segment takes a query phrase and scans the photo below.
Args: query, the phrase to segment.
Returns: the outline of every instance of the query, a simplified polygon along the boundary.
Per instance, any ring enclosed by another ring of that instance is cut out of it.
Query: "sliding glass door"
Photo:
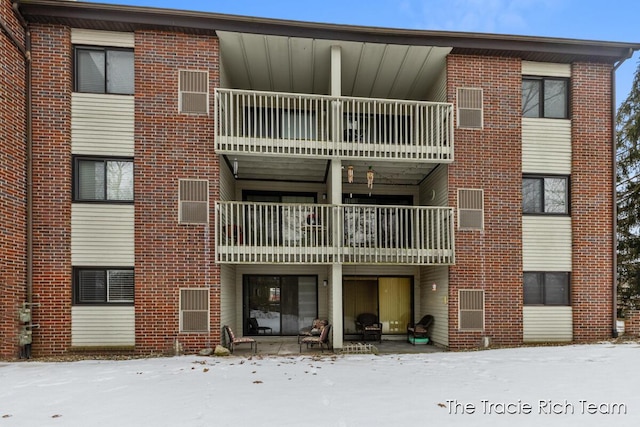
[[[406,326],[412,317],[412,297],[413,281],[411,277],[345,277],[343,281],[343,299],[344,335],[351,335],[356,334],[355,322],[358,315],[364,313],[371,313],[376,314],[383,326],[383,334],[406,334]]]
[[[270,332],[274,335],[297,335],[301,328],[312,324],[313,319],[317,317],[317,276],[267,275],[246,275],[244,279],[244,320],[245,334],[251,333],[247,326],[249,318],[255,318],[259,325],[271,328]]]

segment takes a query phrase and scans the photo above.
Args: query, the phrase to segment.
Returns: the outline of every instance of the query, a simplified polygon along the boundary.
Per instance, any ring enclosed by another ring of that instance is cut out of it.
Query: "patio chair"
[[[357,316],[356,321],[356,330],[362,335],[362,339],[365,341],[371,338],[381,343],[382,328],[382,324],[378,320],[378,316],[372,313],[362,313]]]
[[[248,333],[254,335],[262,333],[266,335],[267,331],[271,334],[272,334],[272,328],[267,326],[260,326],[257,320],[257,318],[253,317],[252,317],[248,319]]]
[[[326,346],[327,349],[329,349],[329,340],[331,328],[330,324],[325,325],[327,326],[322,327],[322,330],[319,336],[309,336],[305,337],[300,340],[300,352],[302,352],[302,345],[306,343],[307,350],[311,346],[318,344],[320,347],[322,353],[324,350],[323,346]]]
[[[417,340],[427,338],[426,343],[430,343],[430,336],[429,329],[434,321],[434,317],[431,315],[425,315],[417,324],[409,323],[407,326],[407,340],[415,345]]]
[[[298,338],[298,343],[300,343],[301,339],[305,337],[318,336],[322,333],[322,328],[328,324],[328,321],[324,319],[314,319],[314,320],[311,326],[303,328],[299,331]]]
[[[249,343],[254,354],[257,353],[257,342],[253,338],[243,337],[235,337],[234,333],[230,327],[224,324],[223,328],[227,333],[229,349],[232,354],[234,351],[234,347],[239,344],[244,344]]]

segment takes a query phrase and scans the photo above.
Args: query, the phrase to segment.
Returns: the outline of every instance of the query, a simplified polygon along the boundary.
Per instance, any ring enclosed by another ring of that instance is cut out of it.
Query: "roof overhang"
[[[640,43],[628,43],[541,37],[438,31],[415,30],[316,23],[168,9],[53,0],[18,0],[19,12],[30,22],[66,25],[72,27],[117,31],[160,30],[204,34],[215,34],[219,31],[331,40],[402,45],[449,47],[456,53],[519,57],[526,60],[569,63],[579,61],[614,63],[627,58],[636,50],[640,50]]]

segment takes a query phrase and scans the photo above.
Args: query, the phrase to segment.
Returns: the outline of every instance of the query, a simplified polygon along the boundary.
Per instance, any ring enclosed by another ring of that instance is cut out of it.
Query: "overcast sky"
[[[318,22],[413,29],[442,30],[540,36],[640,43],[640,31],[637,26],[640,15],[640,1],[636,0],[336,0],[311,1],[291,0],[223,0],[101,0],[100,3],[109,3],[201,11],[262,17]],[[629,92],[640,54],[636,53],[620,67],[617,73],[617,103],[623,102]]]

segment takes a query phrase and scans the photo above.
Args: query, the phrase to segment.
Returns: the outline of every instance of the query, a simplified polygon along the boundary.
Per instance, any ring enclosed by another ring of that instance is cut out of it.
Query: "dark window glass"
[[[130,95],[134,93],[134,51],[129,49],[102,48],[98,47],[84,48],[78,47],[76,51],[76,92],[120,94]]]
[[[523,117],[540,117],[540,96],[541,80],[523,80],[522,85],[522,101]]]
[[[132,304],[134,300],[134,273],[133,269],[114,269],[93,268],[89,269],[77,269],[75,275],[74,300],[75,304]]]
[[[545,118],[568,118],[568,79],[558,78],[523,78],[522,83],[522,117]]]
[[[568,118],[567,109],[567,80],[556,80],[544,79],[544,117],[551,118]]]
[[[525,305],[570,305],[569,280],[569,273],[563,272],[526,272],[523,276],[523,293]]]
[[[76,158],[75,166],[76,186],[74,196],[75,201],[108,201],[129,202],[133,201],[133,161],[122,159],[96,159]]]
[[[550,214],[569,214],[569,205],[568,200],[569,196],[568,185],[568,177],[539,177],[523,176],[522,193],[523,213]]]

